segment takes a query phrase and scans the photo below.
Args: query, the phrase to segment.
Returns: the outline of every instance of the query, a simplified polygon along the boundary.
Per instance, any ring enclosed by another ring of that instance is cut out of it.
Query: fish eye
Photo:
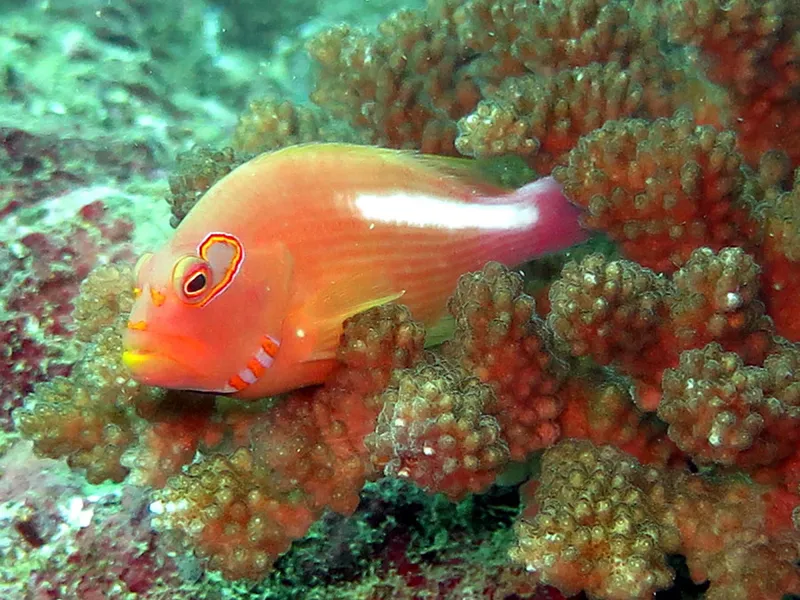
[[[184,290],[187,295],[191,295],[201,293],[205,288],[207,284],[207,278],[203,272],[197,272],[186,281],[184,285]]]
[[[211,277],[209,266],[207,262],[199,257],[191,256],[187,256],[178,261],[173,272],[173,281],[176,292],[183,301],[190,304],[196,304],[202,301],[210,287]]]

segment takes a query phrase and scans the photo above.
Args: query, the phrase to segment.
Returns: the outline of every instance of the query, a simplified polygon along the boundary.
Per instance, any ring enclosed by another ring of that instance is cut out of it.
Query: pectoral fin
[[[369,281],[367,277],[358,276],[331,284],[324,290],[313,296],[300,307],[292,321],[295,335],[304,339],[306,346],[305,361],[325,360],[335,358],[343,323],[347,319],[366,310],[398,300],[405,294],[404,290],[390,290],[388,286]]]

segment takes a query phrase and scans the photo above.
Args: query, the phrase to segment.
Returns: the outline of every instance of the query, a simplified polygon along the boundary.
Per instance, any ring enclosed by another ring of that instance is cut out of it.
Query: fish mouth
[[[198,379],[202,380],[202,373],[194,366],[177,359],[161,349],[156,350],[149,344],[142,344],[143,340],[134,332],[126,332],[123,338],[122,362],[135,380],[143,384],[162,387],[185,387],[182,383],[186,380],[191,381]]]
[[[122,353],[122,362],[136,381],[148,385],[169,387],[167,381],[176,378],[181,374],[186,373],[186,367],[163,353],[153,351],[131,348],[125,348]]]
[[[176,363],[165,355],[158,352],[148,350],[124,348],[122,354],[122,358],[123,364],[133,372],[137,371],[142,367],[146,367],[152,364],[169,362]]]

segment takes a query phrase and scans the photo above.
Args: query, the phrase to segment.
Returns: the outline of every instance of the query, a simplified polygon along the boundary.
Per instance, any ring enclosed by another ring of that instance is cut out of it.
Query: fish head
[[[285,261],[259,261],[259,252],[248,253],[241,241],[230,233],[209,233],[199,244],[168,244],[157,252],[143,255],[135,267],[136,297],[123,338],[123,361],[135,380],[148,385],[221,393],[237,391],[230,382],[260,350],[265,333],[275,332],[271,338],[277,342],[288,297],[288,286],[275,283],[288,281]]]

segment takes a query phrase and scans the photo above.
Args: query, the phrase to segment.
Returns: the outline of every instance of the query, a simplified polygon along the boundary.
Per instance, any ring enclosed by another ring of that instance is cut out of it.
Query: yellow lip
[[[130,350],[125,350],[122,354],[122,362],[130,371],[135,371],[148,362],[151,362],[154,357],[153,353]]]
[[[162,353],[153,351],[130,349],[123,349],[122,356],[122,362],[135,380],[142,384],[166,387],[177,387],[177,383],[187,371],[181,365]]]
[[[187,364],[159,351],[132,348],[123,346],[122,362],[134,378],[141,383],[152,385],[165,385],[165,380],[174,378],[182,374],[190,374],[195,377],[202,377],[202,373],[192,365]]]

